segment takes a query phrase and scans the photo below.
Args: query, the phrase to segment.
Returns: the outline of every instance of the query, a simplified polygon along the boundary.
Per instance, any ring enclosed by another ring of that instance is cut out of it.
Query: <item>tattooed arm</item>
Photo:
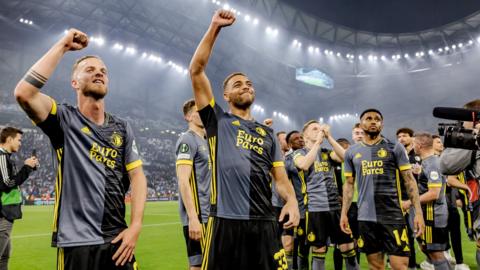
[[[341,212],[340,226],[342,231],[348,234],[352,234],[348,221],[348,211],[352,203],[354,191],[354,188],[355,178],[351,176],[347,176],[344,184],[343,185],[343,200]]]
[[[422,210],[420,204],[419,194],[418,190],[417,183],[412,173],[411,169],[401,171],[402,179],[404,179],[404,184],[411,203],[414,207],[415,211],[414,227],[416,238],[422,235],[425,227]]]

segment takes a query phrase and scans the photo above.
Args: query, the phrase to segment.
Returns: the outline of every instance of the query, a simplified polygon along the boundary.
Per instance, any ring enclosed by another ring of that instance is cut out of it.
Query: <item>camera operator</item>
[[[21,209],[22,199],[19,187],[22,183],[26,181],[32,171],[38,166],[38,162],[37,158],[33,156],[25,160],[23,167],[17,172],[14,162],[10,158],[11,154],[17,152],[21,145],[22,131],[12,127],[4,127],[0,133],[0,194],[1,198],[0,217],[0,270],[4,270],[8,269],[8,263],[11,247],[10,236],[14,220],[22,217]]]
[[[476,199],[471,202],[473,206],[473,217],[474,223],[473,227],[477,244],[476,258],[478,267],[480,267],[480,220],[479,216],[480,204],[480,200],[478,200],[479,188],[478,182],[480,179],[480,150],[469,150],[457,148],[446,148],[440,158],[440,166],[441,170],[444,175],[456,175],[462,172],[465,172],[465,178],[470,189],[474,193],[471,197]],[[464,105],[464,108],[469,110],[480,111],[480,99],[476,99]],[[480,129],[480,124],[475,122],[464,122],[463,127],[469,130],[473,130],[478,133]]]

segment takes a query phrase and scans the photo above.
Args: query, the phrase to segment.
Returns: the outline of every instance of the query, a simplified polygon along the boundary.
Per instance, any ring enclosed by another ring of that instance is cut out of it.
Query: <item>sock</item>
[[[334,265],[334,269],[337,270],[342,270],[343,268],[343,257],[341,252],[336,246],[333,253]]]
[[[308,270],[308,268],[309,262],[308,264],[309,253],[310,249],[309,248],[305,243],[304,241],[300,241],[298,249],[298,253],[297,260],[298,269],[303,270]]]
[[[320,253],[312,252],[312,270],[325,270],[325,257],[326,253]]]
[[[448,261],[448,260],[445,259],[441,261],[432,261],[433,266],[434,264],[434,269],[437,270],[452,270],[452,269]],[[477,254],[478,256],[478,253]]]
[[[346,270],[358,270],[359,268],[359,266],[356,259],[356,253],[355,249],[354,249],[343,252],[342,253],[342,257],[344,258],[346,267]]]

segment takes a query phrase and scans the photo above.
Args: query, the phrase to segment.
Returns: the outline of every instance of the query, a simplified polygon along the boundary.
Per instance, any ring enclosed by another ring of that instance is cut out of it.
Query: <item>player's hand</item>
[[[128,262],[131,262],[133,258],[135,246],[139,236],[141,229],[141,225],[133,225],[123,231],[111,242],[112,244],[121,243],[111,260],[115,261],[116,266],[123,265]]]
[[[349,221],[347,215],[342,214],[340,220],[340,227],[343,232],[349,235],[353,234],[352,233],[351,228],[350,230]]]
[[[417,163],[413,164],[412,165],[412,173],[416,175],[419,175],[421,172],[421,165]]]
[[[331,136],[330,127],[328,124],[323,124],[320,126],[320,130],[323,131],[324,135],[324,137],[328,139]]]
[[[415,216],[413,221],[414,223],[414,230],[415,238],[416,238],[420,237],[423,233],[425,229],[425,225],[423,217],[424,216],[418,213],[415,213]]]
[[[190,239],[197,241],[200,241],[202,236],[202,226],[198,219],[199,218],[192,218],[188,220],[190,221],[189,222],[188,226],[189,230],[189,235]]]
[[[219,27],[226,27],[231,25],[235,22],[236,18],[234,13],[231,11],[226,10],[222,9],[220,9],[216,11],[212,19],[212,20],[211,24],[216,26]]]
[[[323,140],[325,137],[325,133],[322,131],[324,130],[320,130],[317,134],[317,135],[315,139],[316,143],[320,145],[323,141]]]
[[[272,118],[268,118],[264,120],[263,123],[265,126],[271,127],[273,124],[273,120]]]
[[[71,51],[80,50],[88,46],[88,42],[89,42],[88,36],[84,33],[76,29],[72,28],[68,30],[68,31],[62,38],[59,42],[64,47],[64,51]]]
[[[288,220],[284,223],[283,228],[285,229],[289,229],[295,227],[299,225],[300,217],[300,215],[298,205],[295,198],[295,200],[291,200],[291,201],[286,203],[282,209],[279,218],[279,222],[283,222],[286,216],[288,215]]]
[[[26,165],[32,168],[35,168],[40,165],[39,164],[38,159],[35,157],[31,157],[27,159],[26,159],[24,163]]]
[[[401,206],[404,211],[408,211],[410,209],[411,205],[411,201],[409,200],[404,200],[406,201],[401,201]]]

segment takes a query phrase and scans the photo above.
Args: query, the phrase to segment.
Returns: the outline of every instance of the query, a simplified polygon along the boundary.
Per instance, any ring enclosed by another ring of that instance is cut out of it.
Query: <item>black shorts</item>
[[[340,210],[333,210],[335,211],[323,212],[307,212],[306,217],[307,237],[307,241],[308,245],[318,247],[322,247],[327,246],[328,242],[327,243],[328,238],[332,244],[338,244],[353,243],[353,238],[349,235],[344,233],[340,228]]]
[[[426,252],[433,251],[444,251],[449,249],[449,236],[448,232],[449,232],[447,227],[443,228],[436,228],[432,226],[427,225],[424,232],[422,236],[417,239],[422,250]]]
[[[398,256],[409,257],[410,253],[407,228],[405,224],[384,224],[366,221],[359,221],[359,233],[358,246],[361,252],[366,253],[367,255],[380,252],[390,255]]]
[[[184,236],[187,248],[187,253],[190,267],[197,266],[195,267],[201,266],[202,261],[203,247],[203,236],[205,229],[205,224],[202,224],[202,237],[201,241],[197,241],[193,240],[189,237],[189,233],[188,226],[184,226],[183,229]]]
[[[297,237],[299,241],[303,241],[305,244],[306,238],[306,220],[307,219],[304,218],[300,219],[299,224],[296,228],[297,236]]]
[[[106,244],[85,246],[58,248],[57,251],[57,269],[64,270],[138,270],[138,264],[134,257],[131,262],[127,262],[124,266],[115,266],[115,262],[111,259],[120,245],[119,243],[115,244],[105,243]]]
[[[285,253],[278,238],[278,225],[276,221],[242,220],[233,220],[216,217],[210,217],[207,225],[205,253],[202,263],[202,270],[223,270],[227,269],[231,270],[254,269],[271,270],[284,269],[288,269]]]
[[[347,214],[348,215],[349,225],[352,232],[352,236],[354,239],[358,239],[359,238],[358,221],[358,207],[356,202],[352,202],[352,203]]]

